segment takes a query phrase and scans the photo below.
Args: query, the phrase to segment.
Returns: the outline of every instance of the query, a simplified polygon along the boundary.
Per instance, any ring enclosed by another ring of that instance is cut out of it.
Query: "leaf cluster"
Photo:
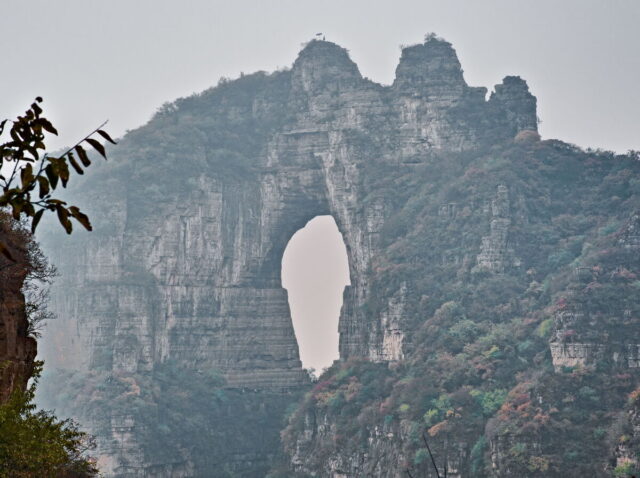
[[[26,112],[12,121],[6,119],[0,122],[0,139],[4,136],[9,125],[7,141],[0,143],[0,208],[8,208],[15,220],[25,217],[30,219],[32,232],[34,232],[45,211],[55,212],[61,225],[69,235],[73,229],[71,218],[75,219],[86,229],[90,231],[92,227],[88,217],[76,206],[69,205],[54,194],[59,185],[66,187],[73,171],[80,176],[92,162],[85,146],[91,147],[106,159],[106,153],[104,145],[96,139],[96,135],[111,143],[117,144],[102,128],[104,123],[60,155],[52,156],[45,152],[45,133],[57,135],[57,130],[48,119],[42,116],[42,97],[37,97]],[[5,245],[0,242],[0,253],[12,260],[10,253]]]

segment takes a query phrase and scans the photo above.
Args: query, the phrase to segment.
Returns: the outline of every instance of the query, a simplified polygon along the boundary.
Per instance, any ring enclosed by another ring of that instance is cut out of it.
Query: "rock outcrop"
[[[364,79],[344,49],[330,42],[312,41],[303,49],[290,71],[249,76],[177,103],[175,108],[163,110],[146,126],[129,134],[111,154],[114,160],[83,185],[84,202],[98,227],[97,233],[58,244],[51,238],[49,251],[62,276],[53,297],[58,320],[44,343],[48,365],[80,373],[101,372],[135,374],[152,372],[156,364],[170,360],[193,370],[219,369],[230,387],[287,392],[306,384],[290,319],[286,290],[281,287],[280,270],[283,251],[292,235],[316,215],[332,214],[343,234],[349,259],[351,284],[345,291],[340,323],[340,358],[367,357],[375,361],[401,360],[405,355],[404,306],[407,287],[402,285],[376,320],[366,314],[365,306],[371,295],[371,261],[380,251],[380,233],[390,212],[385,197],[370,199],[370,181],[380,170],[424,162],[433,151],[466,151],[493,136],[512,138],[524,126],[510,119],[528,110],[517,102],[520,98],[535,106],[535,100],[522,85],[506,88],[496,100],[485,101],[485,89],[467,87],[453,47],[443,40],[431,39],[424,44],[404,49],[393,86],[383,87]],[[118,459],[143,461],[132,433],[124,435],[111,426],[110,437],[130,451]],[[467,114],[486,117],[481,123],[469,121]],[[111,464],[114,447],[102,447]],[[248,138],[240,143],[229,142],[230,137]],[[136,429],[130,418],[126,429]]]
[[[509,192],[508,187],[504,185],[499,185],[497,189],[496,197],[492,200],[491,207],[490,234],[482,238],[482,245],[480,253],[477,257],[477,266],[496,272],[501,272],[510,267],[517,267],[520,263],[514,256],[514,252],[509,246],[509,229],[511,224]]]
[[[15,389],[25,389],[33,371],[37,348],[36,342],[29,332],[30,325],[27,315],[25,297],[23,291],[27,278],[34,268],[28,247],[33,243],[28,235],[12,222],[11,218],[0,212],[0,241],[9,251],[13,260],[0,255],[0,403],[4,403]]]
[[[615,475],[622,476],[637,473],[640,468],[638,452],[640,445],[640,415],[638,399],[640,396],[640,391],[636,390],[630,394],[628,407],[620,415],[616,424],[617,426],[611,435],[610,438],[614,446],[613,458],[610,467]]]

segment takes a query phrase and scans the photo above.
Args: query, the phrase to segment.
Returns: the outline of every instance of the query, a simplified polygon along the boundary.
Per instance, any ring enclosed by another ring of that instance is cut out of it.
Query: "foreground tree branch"
[[[71,176],[71,170],[80,175],[84,174],[84,169],[91,165],[91,160],[83,144],[98,152],[103,158],[107,159],[105,147],[96,137],[98,136],[113,144],[117,144],[103,129],[106,121],[60,155],[52,156],[45,152],[45,133],[58,134],[56,128],[42,114],[43,110],[39,105],[43,101],[41,97],[37,97],[25,114],[12,121],[6,119],[0,122],[0,139],[5,136],[6,126],[10,124],[7,141],[0,143],[0,209],[7,208],[15,220],[27,217],[33,234],[45,211],[55,212],[60,223],[69,235],[73,229],[71,217],[88,230],[93,230],[89,218],[76,206],[70,205],[53,195],[58,185],[66,187]],[[0,240],[0,253],[13,262],[10,251],[4,243]],[[6,177],[7,164],[12,172]]]

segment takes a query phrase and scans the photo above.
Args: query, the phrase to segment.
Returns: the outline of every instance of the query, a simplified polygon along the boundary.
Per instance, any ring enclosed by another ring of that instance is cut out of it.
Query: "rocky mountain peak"
[[[424,43],[410,46],[403,48],[399,64],[396,69],[396,77],[394,83],[394,87],[404,92],[413,92],[430,96],[439,96],[445,93],[456,93],[461,94],[467,86],[463,77],[463,72],[455,50],[449,42],[435,37],[429,37]]]
[[[308,92],[326,89],[343,89],[360,81],[362,77],[356,64],[350,59],[347,50],[332,42],[321,40],[311,40],[301,51],[293,66],[292,73],[292,83],[294,88]]]
[[[516,126],[517,131],[526,130],[530,130],[537,131],[537,117],[536,108],[537,102],[536,97],[531,94],[526,81],[518,76],[506,76],[501,83],[495,86],[495,91],[491,94],[490,102],[497,104],[506,111],[508,120]]]

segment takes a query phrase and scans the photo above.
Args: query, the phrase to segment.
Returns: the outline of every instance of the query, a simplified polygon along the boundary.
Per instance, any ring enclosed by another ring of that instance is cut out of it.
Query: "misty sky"
[[[282,264],[282,286],[288,289],[291,311],[303,365],[307,368],[314,368],[318,373],[338,358],[338,321],[344,287],[349,284],[348,260],[345,246],[334,219],[330,216],[320,216],[315,218],[293,236],[284,253]]]
[[[302,44],[319,32],[348,49],[363,75],[382,83],[391,83],[400,52],[399,45],[419,42],[427,32],[434,32],[452,42],[458,53],[469,85],[492,87],[508,74],[518,74],[527,80],[533,94],[537,96],[542,138],[558,138],[580,145],[616,150],[640,149],[640,0],[445,0],[441,1],[303,0],[112,0],[105,2],[90,0],[0,0],[3,72],[0,76],[0,119],[20,114],[37,95],[45,97],[45,111],[61,133],[62,139],[48,143],[55,148],[74,142],[107,118],[111,121],[106,129],[117,136],[146,122],[162,103],[214,86],[221,76],[232,77],[258,70],[270,71],[291,65]],[[306,329],[319,350],[312,353],[302,342],[304,364],[319,369],[329,364],[337,352],[335,325],[343,285],[348,282],[344,261],[344,249],[334,223],[326,218],[317,220],[298,235],[286,254],[283,280],[289,289],[299,337]],[[331,318],[331,332],[323,339],[315,327]],[[304,277],[311,281],[302,299],[296,297],[296,286],[304,287]],[[331,298],[321,298],[321,290],[333,290]]]

